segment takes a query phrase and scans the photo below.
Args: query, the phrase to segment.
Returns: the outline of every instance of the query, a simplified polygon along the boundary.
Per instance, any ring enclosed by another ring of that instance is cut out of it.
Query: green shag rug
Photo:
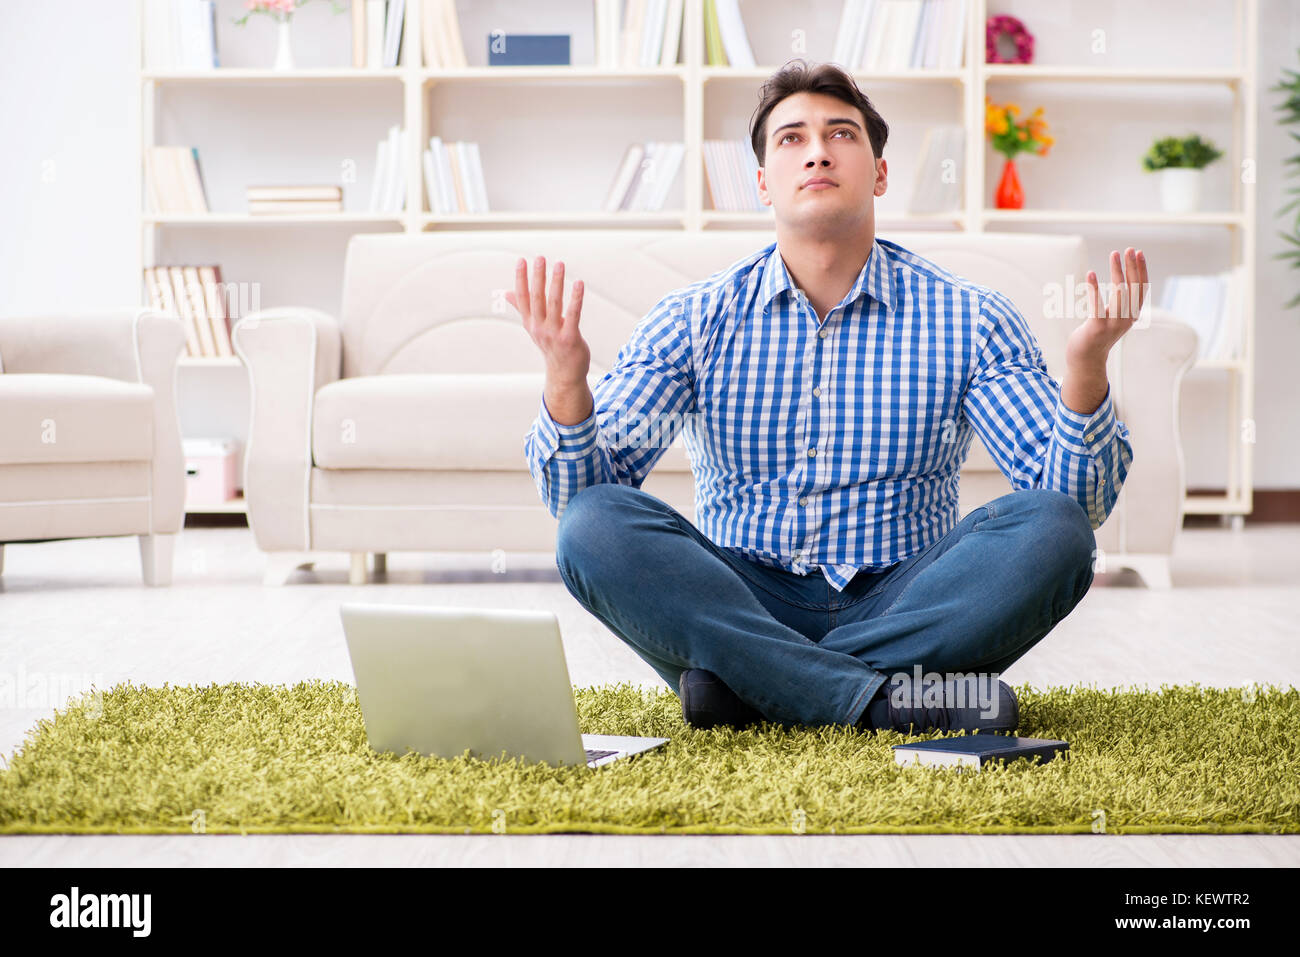
[[[1024,760],[979,771],[896,766],[890,745],[940,734],[861,733],[845,727],[693,730],[684,724],[676,695],[626,684],[574,690],[583,732],[669,737],[666,747],[594,770],[462,757],[450,760],[376,753],[368,745],[354,687],[344,683],[311,681],[287,687],[239,684],[155,688],[125,684],[86,696],[40,722],[0,771],[0,833],[624,833],[628,834],[1091,833],[1300,833],[1300,693],[1293,687],[1209,688],[1164,685],[1160,690],[1020,687],[1021,735],[1069,740],[1069,757],[1034,766]]]

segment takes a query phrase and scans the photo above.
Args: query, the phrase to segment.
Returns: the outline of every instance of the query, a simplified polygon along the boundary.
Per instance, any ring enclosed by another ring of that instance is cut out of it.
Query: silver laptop
[[[664,745],[666,738],[581,734],[556,616],[552,612],[351,603],[342,603],[340,610],[369,743],[376,750],[404,754],[410,749],[428,756],[455,758],[467,752],[480,759],[519,757],[531,762],[596,767]]]

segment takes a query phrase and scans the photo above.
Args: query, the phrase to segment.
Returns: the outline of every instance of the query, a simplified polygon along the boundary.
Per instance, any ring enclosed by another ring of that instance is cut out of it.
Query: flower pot
[[[1006,159],[1001,178],[995,197],[995,204],[997,209],[1018,209],[1023,208],[1024,196],[1013,159]]]
[[[273,68],[277,70],[292,70],[294,66],[291,45],[291,21],[286,20],[278,23],[278,39],[276,59]]]
[[[1163,212],[1171,213],[1188,213],[1198,210],[1202,170],[1193,168],[1180,167],[1160,169],[1160,193]]]

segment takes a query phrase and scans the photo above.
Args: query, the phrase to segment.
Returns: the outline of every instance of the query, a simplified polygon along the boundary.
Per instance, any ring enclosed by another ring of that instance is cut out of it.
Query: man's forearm
[[[1104,362],[1099,365],[1091,365],[1079,367],[1068,367],[1061,386],[1061,398],[1066,408],[1081,415],[1090,415],[1098,409],[1105,398],[1108,390],[1108,380]]]
[[[586,420],[594,411],[594,399],[585,379],[579,383],[554,381],[548,376],[545,384],[544,397],[546,407],[553,421],[561,425],[577,425]]]

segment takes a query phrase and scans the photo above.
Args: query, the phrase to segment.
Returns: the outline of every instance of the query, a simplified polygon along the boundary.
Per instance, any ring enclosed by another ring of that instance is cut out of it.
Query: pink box
[[[186,467],[186,508],[222,505],[236,497],[238,480],[237,473],[237,460],[239,444],[235,439],[214,439],[193,438],[182,440]]]

